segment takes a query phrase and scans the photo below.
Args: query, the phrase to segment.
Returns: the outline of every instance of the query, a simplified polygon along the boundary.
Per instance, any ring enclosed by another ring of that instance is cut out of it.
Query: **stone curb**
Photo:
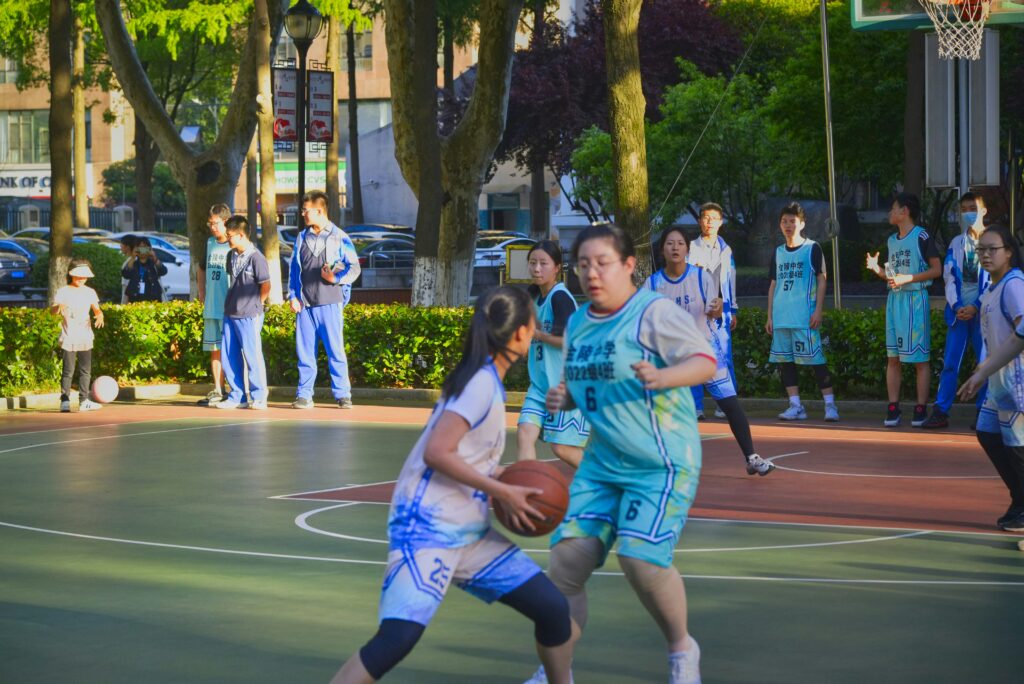
[[[212,385],[197,383],[168,383],[160,384],[121,387],[117,401],[160,400],[181,396],[202,397],[212,390]],[[420,388],[352,388],[353,400],[357,403],[392,403],[433,404],[440,396],[440,390]],[[21,409],[58,409],[60,401],[60,393],[42,393],[0,398],[0,413]],[[838,400],[837,406],[841,414],[883,415],[888,404],[883,401],[859,400]],[[745,410],[758,417],[780,412],[786,408],[786,398],[740,398]],[[976,412],[973,404],[954,404],[950,412],[951,421],[966,424],[973,422]],[[295,388],[291,386],[271,386],[268,391],[272,401],[289,402],[295,398]],[[334,402],[330,388],[318,387],[314,389],[314,401],[330,404]],[[802,402],[812,416],[823,413],[824,401],[807,399]],[[506,403],[512,407],[522,406],[526,392],[507,392]],[[710,417],[715,407],[715,401],[708,396],[705,400],[705,414]],[[78,406],[77,391],[71,394],[72,407]],[[911,406],[908,402],[903,402],[904,413],[909,413]]]

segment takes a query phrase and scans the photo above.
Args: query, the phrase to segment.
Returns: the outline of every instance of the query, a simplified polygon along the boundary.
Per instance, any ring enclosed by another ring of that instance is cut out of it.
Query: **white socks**
[[[791,395],[789,398],[790,405],[794,407],[800,407],[801,403],[799,395]]]

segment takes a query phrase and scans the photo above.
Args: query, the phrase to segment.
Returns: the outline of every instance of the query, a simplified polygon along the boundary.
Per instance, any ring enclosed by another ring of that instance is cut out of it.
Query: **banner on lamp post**
[[[308,142],[329,143],[333,141],[334,112],[335,108],[333,87],[334,74],[330,71],[307,71],[309,100],[307,133],[306,138]]]
[[[298,70],[293,68],[273,68],[272,72],[274,116],[273,133],[273,140],[298,142],[297,119],[297,100]]]

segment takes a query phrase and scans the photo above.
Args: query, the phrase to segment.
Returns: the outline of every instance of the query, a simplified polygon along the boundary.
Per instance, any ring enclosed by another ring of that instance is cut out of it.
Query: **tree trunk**
[[[255,230],[257,223],[257,218],[259,210],[258,205],[258,178],[259,174],[258,163],[258,135],[255,135],[247,153],[245,166],[246,176],[246,216],[250,223],[252,229]],[[252,237],[255,239],[255,233]]]
[[[341,83],[340,62],[341,18],[329,16],[324,19],[327,23],[327,39],[326,62],[333,73],[334,105],[334,121],[332,141],[327,145],[325,164],[326,188],[328,199],[328,217],[336,225],[343,225],[338,168],[340,139],[338,96]]]
[[[80,17],[74,17],[73,81],[74,118],[73,153],[74,171],[73,175],[74,189],[74,222],[76,226],[88,228],[90,224],[89,213],[89,191],[86,173],[86,157],[85,92],[84,80],[85,58],[84,26]]]
[[[907,85],[904,118],[904,190],[921,197],[924,189],[924,113],[925,99],[924,48],[925,34],[921,31],[912,31],[909,36],[906,62]]]
[[[454,95],[454,47],[453,22],[451,17],[447,16],[442,19],[443,35],[443,89],[451,95]]]
[[[257,77],[258,22],[254,19],[248,31],[236,74],[233,93],[227,114],[211,147],[201,154],[194,153],[181,139],[175,126],[153,91],[128,34],[119,0],[95,0],[96,16],[101,28],[114,72],[127,99],[155,141],[175,176],[186,192],[192,268],[196,268],[205,249],[208,232],[206,225],[210,205],[221,202],[230,204],[240,175],[245,155],[256,129],[257,113],[253,103],[258,96]],[[272,52],[281,28],[288,0],[263,0],[268,10]],[[272,262],[278,258],[276,224],[264,224],[267,259]],[[195,270],[192,271],[193,294],[195,294]]]
[[[652,271],[651,251],[643,246],[649,242],[648,187],[644,118],[645,102],[641,84],[637,33],[642,0],[603,0],[603,20],[606,37],[606,63],[609,93],[609,117],[616,196],[616,224],[633,237],[637,245],[637,267],[634,280],[641,283]]]
[[[346,51],[348,88],[348,99],[347,103],[349,119],[349,149],[346,158],[346,165],[350,172],[351,186],[346,188],[347,198],[351,213],[351,220],[353,224],[360,224],[364,222],[360,165],[357,86],[354,25],[354,21],[349,23],[347,30],[347,47]],[[340,114],[337,122],[340,130]]]
[[[258,123],[260,166],[261,220],[263,235],[262,241],[271,276],[271,290],[268,300],[271,304],[281,303],[284,298],[283,280],[288,275],[281,273],[279,237],[277,223],[275,166],[273,152],[273,116],[271,70],[271,56],[276,37],[271,28],[268,0],[255,0],[255,26],[258,32],[257,51],[257,94],[256,98]]]
[[[155,165],[159,156],[159,152],[140,117],[136,113],[135,120],[135,138],[134,142],[136,157],[135,163],[136,203],[135,213],[136,229],[141,230],[156,230],[155,207],[153,197],[153,177]]]
[[[533,159],[530,168],[531,187],[530,198],[531,237],[538,240],[549,237],[550,227],[550,200],[544,178],[544,163],[542,159]],[[539,46],[544,42],[546,0],[533,0],[533,11],[534,19],[532,40],[535,45]]]
[[[72,149],[73,121],[72,64],[71,46],[73,29],[73,19],[69,0],[50,0],[49,47],[50,93],[49,126],[49,141],[51,165],[51,202],[50,259],[48,277],[49,289],[48,300],[51,305],[58,289],[67,283],[66,279],[71,252],[72,224]]]

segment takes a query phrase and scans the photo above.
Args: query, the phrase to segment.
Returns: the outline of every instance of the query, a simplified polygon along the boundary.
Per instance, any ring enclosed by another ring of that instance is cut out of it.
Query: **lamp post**
[[[285,29],[295,45],[298,53],[299,68],[297,90],[298,168],[298,204],[300,211],[305,189],[306,116],[306,62],[308,49],[320,31],[324,20],[321,13],[306,0],[299,0],[285,13]]]

